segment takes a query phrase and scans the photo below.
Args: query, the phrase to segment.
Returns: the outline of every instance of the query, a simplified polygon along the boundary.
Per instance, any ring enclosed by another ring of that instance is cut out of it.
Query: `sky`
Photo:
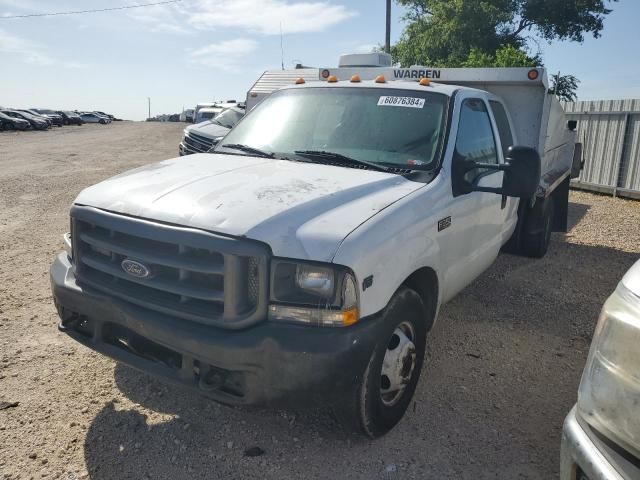
[[[127,119],[140,120],[146,118],[149,97],[152,115],[179,112],[200,102],[231,99],[244,100],[246,92],[264,70],[280,68],[282,58],[286,69],[298,64],[321,67],[336,66],[340,53],[367,52],[384,41],[385,0],[183,0],[173,4],[98,13],[10,19],[5,16],[106,8],[152,2],[157,0],[0,0],[0,105],[6,107],[99,110]],[[579,100],[640,97],[640,64],[637,60],[637,23],[640,18],[640,0],[621,0],[611,4],[614,12],[607,17],[601,39],[587,37],[584,43],[531,41],[532,50],[541,52],[546,66],[553,72],[571,73],[580,79]],[[392,42],[397,40],[402,32],[404,10],[393,4]],[[284,55],[281,50],[281,29]]]

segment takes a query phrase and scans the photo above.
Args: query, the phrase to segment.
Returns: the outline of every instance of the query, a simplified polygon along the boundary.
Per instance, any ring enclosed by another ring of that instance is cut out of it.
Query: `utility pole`
[[[150,97],[147,97],[148,101],[148,117],[150,120],[151,116],[151,108]]]
[[[385,41],[385,45],[384,50],[386,53],[390,53],[390,41],[391,19],[391,0],[386,0],[386,24]]]
[[[280,22],[280,37],[281,57],[281,66],[282,70],[285,70],[284,63],[284,54],[283,41],[282,22]]]

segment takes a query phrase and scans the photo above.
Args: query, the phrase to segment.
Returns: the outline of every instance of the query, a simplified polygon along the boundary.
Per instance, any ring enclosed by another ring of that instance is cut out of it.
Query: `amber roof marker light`
[[[375,83],[386,83],[386,80],[384,76],[383,75],[379,75],[374,79]]]
[[[359,75],[356,74],[352,76],[350,80],[353,83],[357,83],[361,82],[361,79]]]
[[[295,80],[295,84],[302,84],[306,83],[304,79],[305,78],[300,77]]]
[[[420,79],[419,84],[422,86],[429,86],[431,82],[428,78],[424,78],[424,77]]]
[[[327,78],[327,82],[332,83],[336,83],[338,81],[336,76],[335,75],[331,75]]]
[[[537,69],[532,69],[528,71],[527,76],[529,79],[530,80],[534,80],[538,79],[539,75],[539,73]]]

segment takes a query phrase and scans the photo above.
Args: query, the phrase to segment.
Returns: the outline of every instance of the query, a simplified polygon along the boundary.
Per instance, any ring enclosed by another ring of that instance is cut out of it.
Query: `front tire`
[[[379,343],[375,346],[362,379],[352,392],[351,409],[347,409],[347,422],[373,439],[383,435],[394,427],[403,416],[411,401],[419,379],[425,355],[428,318],[429,313],[420,296],[413,290],[403,286],[394,295],[385,309],[381,320],[383,325]]]

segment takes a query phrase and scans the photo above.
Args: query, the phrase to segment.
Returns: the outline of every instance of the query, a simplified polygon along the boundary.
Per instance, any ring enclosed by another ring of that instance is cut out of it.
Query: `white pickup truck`
[[[429,332],[441,307],[490,266],[502,248],[538,257],[547,251],[551,231],[566,228],[569,181],[573,167],[580,164],[573,123],[567,123],[557,99],[548,93],[543,69],[404,69],[344,66],[336,69],[319,69],[313,82],[301,78],[267,95],[227,135],[212,152],[168,160],[127,172],[81,191],[71,207],[71,233],[65,236],[66,251],[57,256],[50,271],[53,295],[61,320],[59,329],[90,348],[149,373],[191,387],[223,403],[239,405],[298,406],[334,405],[357,428],[372,437],[384,434],[400,420],[410,402],[422,368]]]

